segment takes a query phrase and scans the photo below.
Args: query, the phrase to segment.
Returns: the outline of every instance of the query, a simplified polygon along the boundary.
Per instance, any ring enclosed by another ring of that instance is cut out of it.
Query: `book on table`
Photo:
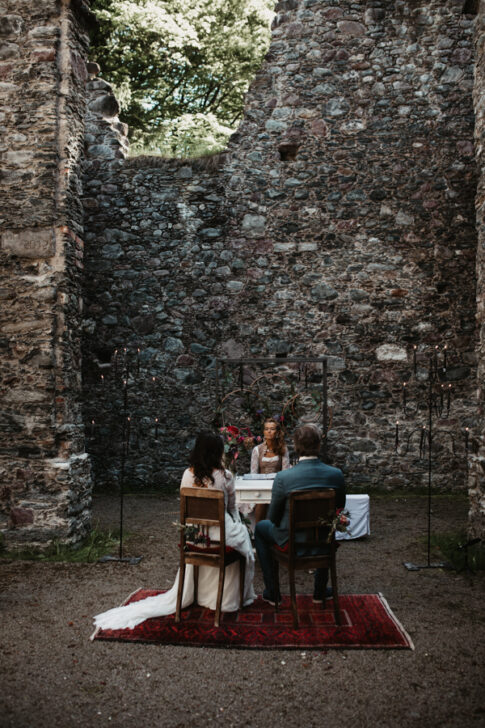
[[[254,473],[248,473],[241,476],[245,480],[273,480],[275,476],[275,473],[264,473],[260,474]]]

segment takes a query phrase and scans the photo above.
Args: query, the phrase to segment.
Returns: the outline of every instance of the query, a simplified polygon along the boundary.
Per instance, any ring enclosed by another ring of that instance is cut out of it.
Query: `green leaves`
[[[92,39],[91,58],[100,64],[103,77],[113,84],[116,93],[120,92],[122,109],[121,119],[129,125],[131,138],[139,152],[157,152],[167,156],[197,156],[218,151],[223,148],[242,115],[243,98],[269,44],[269,26],[273,13],[274,0],[176,0],[95,0],[92,7],[99,20],[99,28]],[[193,144],[188,130],[193,130]]]

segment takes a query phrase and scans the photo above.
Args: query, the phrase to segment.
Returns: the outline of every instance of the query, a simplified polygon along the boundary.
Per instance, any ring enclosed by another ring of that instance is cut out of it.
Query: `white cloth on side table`
[[[350,523],[348,532],[336,532],[335,536],[337,540],[349,540],[359,538],[370,534],[370,502],[369,495],[365,494],[352,494],[346,496],[346,504],[344,508],[349,514],[349,519]]]

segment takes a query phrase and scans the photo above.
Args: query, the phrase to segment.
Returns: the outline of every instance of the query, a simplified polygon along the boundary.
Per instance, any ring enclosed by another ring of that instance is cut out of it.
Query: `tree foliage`
[[[261,62],[269,42],[269,26],[275,0],[94,0],[93,8],[100,24],[92,39],[91,57],[100,64],[103,77],[113,85],[122,109],[121,118],[130,126],[130,135],[135,148],[157,150],[171,156],[189,156],[220,149],[241,117],[244,95]],[[208,128],[208,145],[205,150],[201,133],[202,128]],[[196,145],[190,145],[191,122],[195,133]]]

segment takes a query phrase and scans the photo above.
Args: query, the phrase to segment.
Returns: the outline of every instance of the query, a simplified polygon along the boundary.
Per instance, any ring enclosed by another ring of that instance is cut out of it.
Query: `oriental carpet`
[[[293,629],[290,601],[288,596],[284,597],[278,611],[258,597],[252,605],[237,612],[222,614],[220,627],[214,627],[214,612],[203,607],[193,606],[183,610],[180,623],[175,623],[173,615],[148,619],[133,629],[111,630],[97,630],[94,636],[95,640],[111,640],[157,644],[254,649],[326,649],[333,648],[356,649],[414,649],[412,641],[392,612],[381,594],[344,594],[339,597],[342,625],[338,627],[334,620],[332,599],[328,599],[324,610],[320,605],[313,604],[311,595],[298,595],[297,599],[300,627]],[[159,594],[159,590],[138,589],[123,603],[126,604]]]

